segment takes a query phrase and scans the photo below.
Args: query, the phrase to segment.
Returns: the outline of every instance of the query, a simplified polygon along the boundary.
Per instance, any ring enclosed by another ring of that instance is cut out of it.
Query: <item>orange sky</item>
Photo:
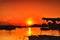
[[[42,17],[60,17],[60,3],[55,1],[24,1],[20,2],[22,1],[16,2],[17,1],[13,2],[1,2],[0,5],[1,5],[0,8],[0,21],[2,21],[14,24],[21,25],[19,24],[23,25],[22,24],[24,25],[25,24],[27,19],[32,18],[35,22],[39,24],[42,23],[41,20]]]

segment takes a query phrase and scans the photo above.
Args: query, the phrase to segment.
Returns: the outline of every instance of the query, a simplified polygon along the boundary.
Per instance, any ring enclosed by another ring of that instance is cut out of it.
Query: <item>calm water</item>
[[[40,30],[40,28],[30,28],[30,31],[29,28],[20,28],[22,29],[18,29],[10,31],[0,30],[0,40],[28,40],[28,37],[26,36],[35,35],[48,35],[59,36],[59,31],[55,30],[51,30],[47,31],[49,30],[45,31]],[[29,34],[29,32],[30,32],[30,33]]]

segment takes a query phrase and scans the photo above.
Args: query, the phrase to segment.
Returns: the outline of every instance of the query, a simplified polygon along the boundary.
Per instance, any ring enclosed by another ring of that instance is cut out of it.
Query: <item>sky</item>
[[[5,22],[10,23],[16,25],[25,25],[26,24],[26,20],[30,19],[28,18],[33,18],[31,19],[35,21],[34,22],[38,24],[43,23],[42,18],[45,17],[50,18],[48,17],[52,18],[51,17],[55,18],[60,17],[60,2],[56,1],[36,1],[38,0],[34,1],[35,0],[31,1],[4,1],[0,2],[0,22]]]

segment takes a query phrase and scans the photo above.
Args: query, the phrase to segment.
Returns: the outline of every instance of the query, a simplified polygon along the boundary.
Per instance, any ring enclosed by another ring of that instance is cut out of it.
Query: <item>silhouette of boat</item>
[[[31,36],[27,37],[30,39],[28,40],[60,40],[60,36],[56,36],[44,35],[39,35],[37,36]]]

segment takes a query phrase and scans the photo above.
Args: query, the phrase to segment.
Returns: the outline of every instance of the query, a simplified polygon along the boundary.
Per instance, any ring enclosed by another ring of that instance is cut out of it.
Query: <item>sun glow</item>
[[[33,22],[32,18],[28,18],[30,19],[27,19],[26,24],[29,25],[29,26],[34,24],[34,20]]]

